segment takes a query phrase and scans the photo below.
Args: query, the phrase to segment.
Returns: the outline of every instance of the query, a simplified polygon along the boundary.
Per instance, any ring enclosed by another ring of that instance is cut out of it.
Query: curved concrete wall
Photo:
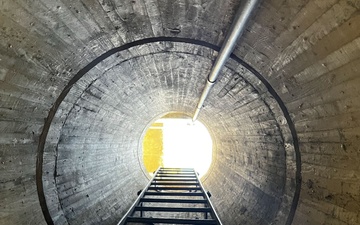
[[[158,41],[129,48],[127,52],[118,52],[100,62],[99,67],[83,75],[73,86],[59,108],[53,120],[59,121],[58,125],[52,124],[47,143],[45,147],[46,165],[44,172],[46,176],[44,189],[47,207],[52,209],[50,217],[73,224],[108,222],[104,218],[118,219],[135,199],[134,191],[145,185],[145,175],[141,175],[141,135],[151,120],[167,112],[178,112],[191,115],[212,64],[213,49],[191,44],[194,40],[181,39],[190,43],[182,43],[168,37],[169,40]],[[279,224],[284,224],[293,202],[295,186],[295,174],[294,149],[291,145],[292,139],[284,117],[277,103],[264,84],[253,74],[242,65],[232,60],[224,70],[224,74],[211,97],[200,118],[210,130],[215,142],[215,160],[208,178],[205,183],[212,192],[220,215],[225,223],[236,221],[251,221],[255,224],[267,224],[278,216]],[[89,217],[89,211],[97,212]],[[99,201],[98,196],[105,199]],[[84,205],[88,211],[83,211]],[[254,213],[261,211],[261,215]],[[53,190],[57,195],[52,195]]]
[[[131,1],[127,2],[107,1],[32,1],[0,1],[0,73],[1,155],[0,224],[46,224],[46,219],[57,224],[112,224],[120,218],[146,180],[141,168],[138,152],[140,137],[149,122],[163,113],[173,111],[193,113],[216,52],[209,45],[220,46],[238,5],[228,1]],[[360,224],[360,183],[359,90],[360,22],[358,1],[279,1],[263,1],[233,53],[255,69],[246,68],[236,59],[229,61],[202,112],[200,119],[209,129],[215,140],[215,160],[205,184],[213,194],[212,198],[225,224],[237,223],[258,224],[290,224],[295,211],[294,224]],[[193,43],[182,43],[170,40],[145,43],[115,52],[106,59],[100,58],[95,66],[91,62],[109,50],[148,38],[161,36],[185,38]],[[296,163],[301,159],[296,153],[301,153],[302,182],[299,203],[295,213],[297,190]],[[299,152],[291,129],[293,120],[299,140]],[[287,120],[279,101],[283,102],[292,120]],[[41,206],[49,211],[50,218],[44,218]],[[201,46],[197,40],[204,41],[209,46]],[[264,84],[256,75],[260,75],[266,79]],[[40,134],[48,128],[47,137]],[[40,169],[36,180],[36,168]]]

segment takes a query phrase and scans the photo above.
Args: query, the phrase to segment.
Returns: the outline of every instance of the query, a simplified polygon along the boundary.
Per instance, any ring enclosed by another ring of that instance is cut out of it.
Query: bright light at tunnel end
[[[211,165],[212,159],[212,139],[206,127],[200,121],[192,121],[192,119],[176,118],[161,118],[155,122],[158,126],[150,126],[147,132],[148,132],[152,129],[162,129],[162,153],[160,157],[160,166],[164,167],[181,168],[194,168],[198,173],[200,178],[207,172]],[[143,160],[145,164],[148,159],[144,156]],[[152,177],[153,171],[148,170],[149,173]],[[145,144],[143,147],[143,152],[145,152]],[[156,142],[153,145],[161,144]]]
[[[212,140],[205,126],[201,122],[197,121],[194,122],[190,119],[165,119],[167,120],[164,124],[164,150],[163,159],[164,167],[194,168],[198,172],[200,177],[205,174],[210,166],[212,158]]]

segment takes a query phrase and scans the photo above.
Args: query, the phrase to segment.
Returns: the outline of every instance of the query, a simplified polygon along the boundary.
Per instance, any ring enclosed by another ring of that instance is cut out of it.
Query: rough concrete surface
[[[126,1],[104,0],[40,0],[36,1],[14,0],[0,0],[0,224],[116,224],[136,197],[136,193],[148,182],[141,160],[141,139],[147,126],[156,119],[170,111],[191,115],[194,111],[212,65],[241,1],[169,0],[136,0]],[[224,224],[273,225],[360,225],[360,2],[356,0],[265,0],[259,5],[234,51],[234,56],[228,61],[204,106],[199,118],[209,130],[214,142],[214,161],[204,181],[205,186],[212,194],[212,200]]]

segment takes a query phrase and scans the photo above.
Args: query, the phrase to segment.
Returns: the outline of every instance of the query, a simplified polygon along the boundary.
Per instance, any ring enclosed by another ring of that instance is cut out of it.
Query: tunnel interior
[[[155,42],[127,49],[126,53],[122,51],[114,54],[103,60],[74,83],[66,96],[61,102],[51,125],[45,145],[44,156],[49,155],[44,161],[51,162],[43,167],[47,178],[44,183],[51,185],[44,187],[47,206],[53,208],[51,217],[60,218],[62,214],[69,223],[89,223],[97,219],[101,213],[112,222],[127,210],[135,198],[134,191],[146,185],[147,174],[143,174],[143,164],[139,158],[140,141],[150,119],[172,111],[191,114],[194,110],[198,94],[192,90],[201,91],[212,61],[215,50],[193,44],[187,39],[187,43],[170,42],[172,47],[166,42]],[[224,69],[224,74],[213,91],[199,118],[208,128],[214,140],[214,159],[205,184],[212,193],[215,204],[221,217],[225,217],[233,209],[233,213],[227,222],[245,220],[251,218],[255,223],[265,224],[275,219],[286,220],[292,205],[296,186],[295,169],[296,159],[290,130],[284,115],[275,99],[260,80],[244,66],[233,60]],[[97,190],[106,200],[99,202],[93,190],[97,185],[102,187]],[[93,205],[88,210],[94,210],[94,217],[81,210],[85,204]],[[49,192],[57,192],[56,198]],[[93,194],[95,203],[90,204]],[[237,190],[230,191],[235,185]],[[259,198],[263,201],[252,201]],[[223,197],[228,192],[228,198]],[[238,199],[233,198],[234,193]],[[113,208],[114,212],[107,209]],[[58,210],[60,204],[62,210]],[[262,216],[258,216],[260,210]],[[105,182],[109,183],[104,187]]]
[[[0,118],[1,204],[0,224],[116,224],[136,199],[136,193],[149,182],[142,160],[142,142],[145,131],[154,120],[170,112],[193,115],[206,80],[236,11],[242,1],[93,1],[45,0],[30,2],[22,0],[10,1],[0,1]],[[224,224],[285,224],[330,224],[355,225],[360,223],[360,113],[359,97],[360,21],[358,1],[289,1],[273,0],[261,2],[252,16],[247,28],[221,73],[198,118],[208,129],[213,141],[213,159],[210,169],[203,179],[204,187],[211,192],[213,204]]]

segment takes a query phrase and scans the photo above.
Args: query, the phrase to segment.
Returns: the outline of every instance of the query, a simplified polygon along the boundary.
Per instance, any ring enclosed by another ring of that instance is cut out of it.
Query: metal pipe
[[[202,107],[212,87],[216,81],[219,74],[233,50],[239,37],[241,36],[246,27],[246,24],[252,12],[256,7],[259,0],[246,0],[243,6],[244,7],[240,7],[235,16],[234,20],[230,29],[226,37],[216,60],[209,75],[207,80],[206,85],[201,96],[195,112],[193,117],[193,121],[196,121]]]

